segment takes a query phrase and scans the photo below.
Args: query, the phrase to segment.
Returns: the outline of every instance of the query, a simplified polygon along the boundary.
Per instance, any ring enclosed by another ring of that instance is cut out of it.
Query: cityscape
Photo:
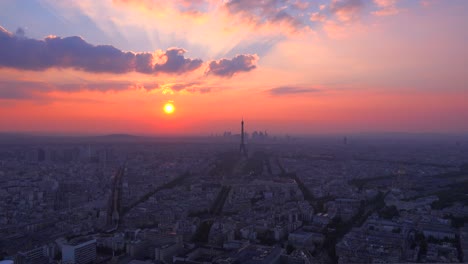
[[[19,263],[315,263],[379,263],[424,262],[451,263],[467,261],[468,252],[468,199],[468,142],[466,138],[423,136],[419,138],[403,135],[391,137],[318,137],[314,138],[272,137],[265,132],[253,132],[254,138],[245,132],[243,119],[238,133],[227,132],[220,136],[175,139],[147,138],[128,135],[110,135],[99,137],[34,137],[23,135],[4,135],[0,155],[1,168],[0,195],[0,238],[1,257]]]
[[[386,263],[468,263],[468,0],[55,0],[0,0],[0,264],[315,264]]]

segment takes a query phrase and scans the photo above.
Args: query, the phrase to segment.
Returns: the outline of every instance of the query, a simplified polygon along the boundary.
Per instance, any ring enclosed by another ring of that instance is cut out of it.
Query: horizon
[[[19,136],[42,137],[62,137],[66,138],[95,137],[126,137],[149,138],[171,138],[175,139],[180,138],[211,138],[215,137],[222,138],[224,133],[232,133],[229,137],[235,137],[241,135],[240,131],[227,130],[210,133],[199,133],[201,134],[191,133],[178,134],[172,133],[168,134],[144,133],[109,132],[110,133],[94,133],[64,132],[66,133],[56,132],[26,131],[0,131],[0,137],[5,136]],[[378,132],[366,131],[355,132],[311,133],[305,134],[283,133],[271,133],[266,131],[270,137],[275,138],[291,137],[298,138],[337,138],[342,139],[343,137],[352,138],[380,138],[401,139],[421,136],[429,138],[455,138],[459,137],[468,139],[468,132],[411,132],[389,131]],[[249,140],[253,132],[266,132],[261,130],[247,130],[246,128],[245,133]]]

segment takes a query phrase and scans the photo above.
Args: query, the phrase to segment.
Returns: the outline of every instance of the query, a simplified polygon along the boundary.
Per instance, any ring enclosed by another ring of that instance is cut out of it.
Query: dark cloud
[[[166,62],[163,64],[159,64],[155,65],[154,70],[159,72],[174,73],[180,73],[192,71],[196,69],[202,65],[202,60],[198,59],[188,59],[184,58],[184,54],[186,51],[182,49],[172,48],[167,50],[163,56],[166,58]]]
[[[153,68],[152,63],[153,59],[153,55],[149,53],[140,53],[135,55],[135,71],[149,74],[153,72]]]
[[[299,87],[291,86],[281,86],[283,87],[278,87],[267,90],[268,93],[272,95],[278,96],[281,95],[300,94],[314,93],[321,92],[321,90],[320,89],[312,88]]]
[[[177,48],[172,48],[165,51],[161,56],[165,58],[164,63],[153,65],[153,53],[143,53],[125,52],[109,45],[93,45],[88,43],[80,37],[75,36],[63,38],[57,37],[48,37],[43,40],[37,40],[24,37],[24,31],[20,30],[14,35],[0,27],[0,67],[6,67],[27,70],[33,70],[38,71],[50,68],[71,68],[84,71],[96,73],[113,73],[117,74],[135,71],[148,74],[166,73],[173,74],[180,74],[192,71],[196,69],[202,65],[202,60],[198,59],[190,59],[184,57],[185,50]]]
[[[279,24],[285,24],[296,30],[308,27],[302,20],[304,12],[310,7],[307,1],[275,0],[256,1],[248,0],[230,0],[225,3],[225,6],[229,13],[236,15],[241,15],[253,22],[260,25],[268,23]]]
[[[207,74],[212,74],[223,77],[231,77],[235,74],[239,72],[248,72],[256,68],[256,62],[258,61],[258,57],[256,54],[252,55],[248,54],[246,55],[238,55],[231,59],[232,60],[226,59],[222,59],[218,61],[212,61],[209,65],[207,70]]]

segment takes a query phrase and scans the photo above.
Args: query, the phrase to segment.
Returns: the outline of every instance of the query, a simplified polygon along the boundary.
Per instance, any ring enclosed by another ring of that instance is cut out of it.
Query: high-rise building
[[[72,264],[82,264],[93,263],[96,259],[97,255],[96,248],[97,244],[95,239],[89,238],[73,240],[66,244],[62,245],[62,262]]]

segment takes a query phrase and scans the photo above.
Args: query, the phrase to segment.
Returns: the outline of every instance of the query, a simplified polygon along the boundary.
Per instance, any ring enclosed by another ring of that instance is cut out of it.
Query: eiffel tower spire
[[[244,139],[244,121],[242,117],[241,126],[241,137],[240,150],[240,154],[243,156],[247,157],[247,152]]]

